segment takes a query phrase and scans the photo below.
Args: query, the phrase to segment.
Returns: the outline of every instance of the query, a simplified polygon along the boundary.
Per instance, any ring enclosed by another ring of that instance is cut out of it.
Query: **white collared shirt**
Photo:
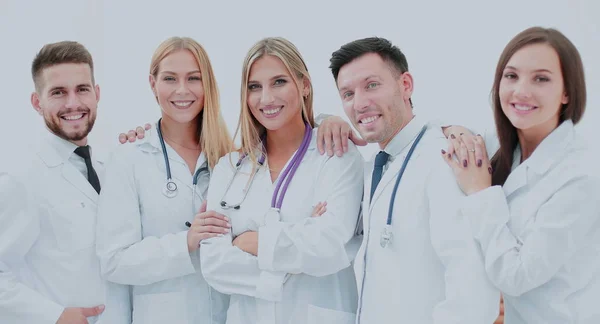
[[[446,146],[446,140],[439,128],[430,126],[416,147],[403,175],[396,194],[391,226],[393,237],[390,245],[384,248],[380,244],[381,234],[386,225],[392,192],[398,174],[412,144],[426,121],[416,117],[394,137],[384,150],[395,158],[390,161],[370,204],[369,199],[374,158],[365,169],[365,193],[363,211],[364,238],[355,262],[355,269],[359,294],[358,324],[402,322],[425,324],[471,324],[492,323],[498,315],[500,295],[487,278],[477,244],[470,235],[468,220],[459,213],[458,201],[463,195],[454,178],[452,171],[446,164],[439,151]]]
[[[107,164],[104,185],[100,196],[97,231],[97,252],[100,259],[101,273],[107,280],[119,284],[132,286],[133,319],[137,323],[202,323],[223,324],[229,297],[215,291],[208,286],[200,272],[200,261],[197,253],[188,252],[186,221],[192,222],[199,209],[208,186],[210,176],[208,172],[200,173],[196,193],[193,197],[192,174],[184,160],[165,142],[172,178],[178,188],[176,196],[170,198],[162,194],[167,182],[166,164],[157,131],[146,131],[146,138],[117,148],[112,155],[111,161]],[[207,165],[203,152],[196,161],[196,171]]]
[[[95,251],[95,226],[98,194],[87,180],[83,159],[72,152],[77,146],[48,132],[46,137],[39,145],[31,159],[24,158],[23,163],[15,173],[14,183],[21,183],[24,194],[14,193],[20,187],[15,184],[2,189],[1,196],[14,197],[13,205],[27,206],[25,210],[14,209],[0,212],[0,292],[0,323],[55,323],[66,307],[93,307],[103,304],[107,307],[101,316],[88,319],[90,323],[127,323],[129,318],[127,290],[106,283],[100,276],[98,260]],[[93,164],[101,181],[103,172],[102,164],[94,159]]]
[[[202,241],[200,254],[203,274],[211,286],[224,293],[231,294],[231,301],[227,316],[227,324],[249,323],[272,324],[354,324],[357,299],[355,281],[351,265],[359,237],[354,235],[358,219],[363,188],[363,174],[364,160],[352,143],[343,157],[321,155],[317,149],[315,128],[309,147],[286,192],[281,211],[281,218],[267,216],[277,181],[272,182],[267,162],[259,171],[250,186],[248,186],[252,166],[249,159],[244,160],[228,191],[227,186],[235,172],[235,165],[239,157],[239,153],[232,153],[222,158],[216,167],[211,180],[208,197],[208,210],[214,210],[231,218],[234,237],[247,231],[258,231],[258,256],[253,256],[232,245],[233,236],[230,234]],[[321,217],[311,217],[313,205],[327,201],[327,211]],[[248,189],[246,197],[239,210],[223,209],[220,204],[222,200],[231,204],[241,201],[244,194],[244,188]]]
[[[512,171],[503,186],[493,186],[463,199],[462,211],[470,219],[472,234],[481,246],[489,278],[505,295],[505,324],[538,323],[564,323],[591,324],[600,322],[600,309],[597,304],[600,291],[600,180],[593,169],[597,168],[597,164],[577,134],[571,121],[565,121],[540,143],[529,158],[522,163],[519,147],[515,151]]]

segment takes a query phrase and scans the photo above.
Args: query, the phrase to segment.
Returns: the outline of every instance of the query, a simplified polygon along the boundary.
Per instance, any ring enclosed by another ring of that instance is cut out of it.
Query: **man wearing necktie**
[[[95,227],[98,196],[101,191],[102,164],[95,159],[87,138],[94,125],[100,92],[93,75],[94,67],[92,57],[85,47],[76,42],[65,41],[45,45],[34,58],[31,71],[36,91],[31,96],[32,106],[42,118],[48,131],[35,150],[30,160],[23,163],[22,168],[2,182],[2,197],[12,197],[12,208],[0,209],[0,301],[0,323],[22,324],[29,323],[112,323],[130,323],[128,287],[109,284],[101,278],[98,259],[95,252]],[[24,188],[23,194],[14,194],[13,187]]]
[[[412,102],[413,82],[405,56],[398,48],[385,39],[373,37],[349,42],[331,55],[330,66],[347,116],[365,141],[379,144],[380,150],[366,170],[372,170],[366,177],[363,204],[363,241],[355,260],[355,271],[359,293],[357,320],[359,324],[400,322],[426,324],[492,324],[498,315],[499,292],[489,283],[479,251],[469,232],[468,223],[459,212],[458,205],[463,195],[454,178],[451,170],[439,156],[440,149],[448,145],[440,126],[429,125],[428,121],[414,115]]]

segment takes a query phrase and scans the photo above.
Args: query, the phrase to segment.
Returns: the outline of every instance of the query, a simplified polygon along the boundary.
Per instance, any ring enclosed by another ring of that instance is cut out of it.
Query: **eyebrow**
[[[52,92],[58,90],[64,90],[68,89],[64,86],[56,86],[49,89],[48,92]],[[88,83],[83,83],[85,84],[80,84],[76,86],[76,88],[80,88],[84,87],[91,88],[92,86],[92,85]]]
[[[272,80],[273,80],[281,78],[289,78],[289,76],[284,74],[280,74],[275,76],[271,78],[269,79]],[[259,81],[253,80],[249,80],[248,83],[259,83]]]
[[[537,69],[532,72],[546,72],[552,74],[552,72],[550,70],[546,69]],[[516,67],[510,66],[507,65],[505,69],[510,69],[519,71],[518,70]]]
[[[164,74],[172,74],[176,75],[177,73],[170,71],[162,71],[159,73]],[[186,74],[189,74],[201,73],[201,71],[199,70],[193,70],[195,71],[191,71]]]

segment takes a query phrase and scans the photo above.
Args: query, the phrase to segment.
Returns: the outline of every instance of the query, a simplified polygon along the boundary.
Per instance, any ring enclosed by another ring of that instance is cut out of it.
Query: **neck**
[[[553,123],[547,126],[541,126],[534,129],[529,129],[525,130],[517,129],[517,134],[519,143],[521,150],[521,162],[525,161],[525,160],[531,156],[534,151],[545,138],[553,131],[558,127],[558,123]]]
[[[292,153],[300,147],[305,133],[305,125],[303,119],[300,117],[293,122],[277,130],[268,130],[266,138],[267,150],[267,154],[283,154]]]
[[[408,124],[415,116],[411,111],[410,113],[403,117],[402,120],[403,121],[401,124],[397,125],[396,129],[394,131],[388,138],[381,142],[379,142],[380,150],[384,150],[386,147],[392,140],[395,137],[400,133],[402,129],[406,127]]]
[[[177,122],[166,116],[163,116],[161,123],[161,130],[164,138],[169,141],[181,146],[188,148],[197,148],[199,144],[198,127],[196,119],[186,123],[181,123]]]
[[[78,141],[72,141],[70,140],[68,141],[78,146],[83,146],[87,145],[87,135],[86,137]]]

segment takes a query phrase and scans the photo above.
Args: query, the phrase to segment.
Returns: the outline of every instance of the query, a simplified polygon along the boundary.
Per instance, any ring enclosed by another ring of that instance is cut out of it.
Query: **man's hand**
[[[248,231],[241,234],[234,239],[233,245],[239,248],[243,251],[253,255],[257,257],[258,251],[258,232],[252,231]]]
[[[119,134],[118,138],[120,143],[124,144],[128,141],[131,143],[135,142],[138,139],[143,139],[145,135],[145,130],[147,130],[151,129],[151,124],[147,123],[146,123],[144,129],[140,126],[136,127],[136,129],[134,130],[130,130],[127,134],[123,133]]]
[[[100,305],[95,307],[89,308],[80,308],[76,307],[70,308],[65,308],[65,309],[59,318],[56,324],[88,324],[87,318],[100,315],[104,311],[105,305]]]
[[[363,146],[368,145],[366,141],[358,136],[350,127],[350,125],[341,118],[337,116],[331,116],[324,119],[317,129],[317,143],[319,151],[323,155],[326,149],[328,156],[333,156],[334,147],[338,158],[348,151],[348,138],[357,146]]]

